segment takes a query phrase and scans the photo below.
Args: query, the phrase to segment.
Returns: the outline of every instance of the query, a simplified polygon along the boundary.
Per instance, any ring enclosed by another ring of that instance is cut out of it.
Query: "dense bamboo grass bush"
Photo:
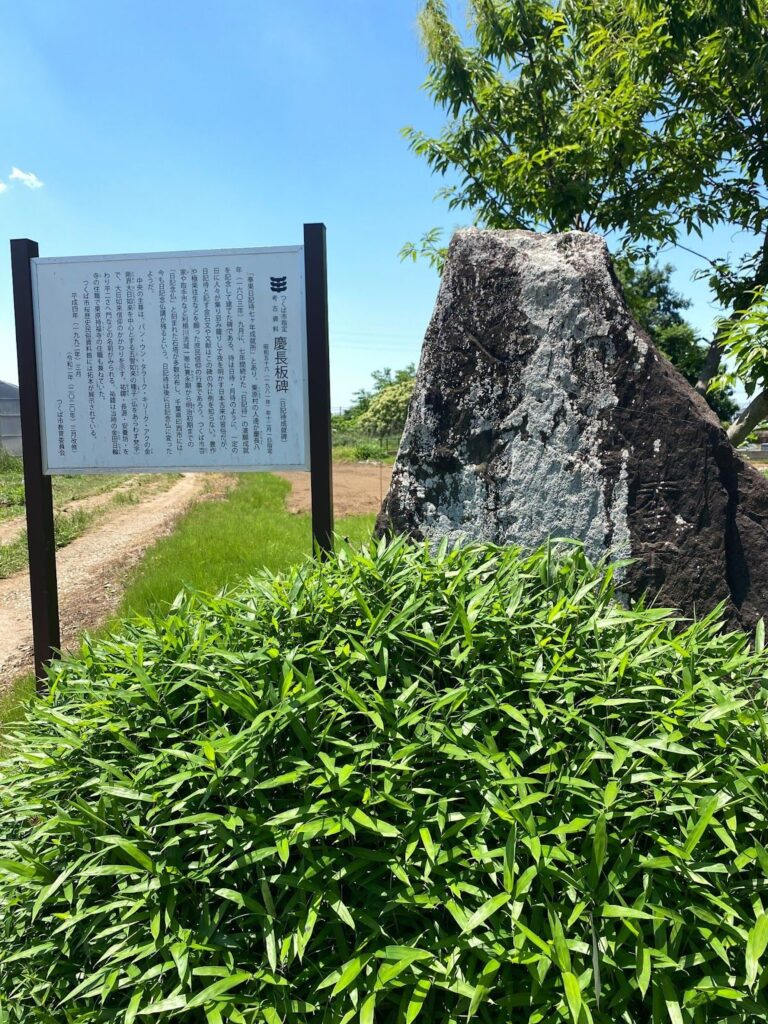
[[[764,956],[768,939],[768,795],[762,639],[721,633],[713,617],[681,630],[659,610],[625,610],[614,601],[611,570],[591,567],[577,547],[520,558],[514,551],[477,547],[437,555],[399,543],[351,553],[274,578],[263,575],[230,597],[183,597],[165,619],[135,622],[54,669],[51,697],[30,707],[28,724],[7,739],[0,774],[0,1019],[6,1022],[337,1022],[582,1022],[757,1022],[768,1018]]]

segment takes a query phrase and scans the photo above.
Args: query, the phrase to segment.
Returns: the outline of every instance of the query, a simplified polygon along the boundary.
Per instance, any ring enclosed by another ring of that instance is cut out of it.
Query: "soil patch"
[[[392,465],[369,463],[334,463],[333,469],[334,514],[336,518],[347,516],[378,513],[389,488],[392,471]],[[291,482],[292,489],[286,500],[286,508],[293,513],[307,513],[311,511],[311,475],[304,472],[286,472],[275,474]]]

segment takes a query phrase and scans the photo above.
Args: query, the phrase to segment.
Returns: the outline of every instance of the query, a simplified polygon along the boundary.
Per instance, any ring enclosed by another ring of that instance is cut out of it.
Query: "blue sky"
[[[128,5],[92,0],[24,0],[5,9],[0,47],[0,183],[0,221],[4,238],[33,237],[47,256],[279,245],[299,243],[304,221],[326,221],[328,233],[333,408],[348,404],[355,390],[368,385],[371,371],[416,360],[437,291],[437,275],[425,264],[400,263],[400,246],[436,224],[449,230],[471,220],[432,200],[440,183],[408,149],[399,132],[406,123],[438,132],[443,118],[420,87],[426,71],[416,29],[419,0],[247,0],[133,0]],[[701,332],[708,332],[714,314],[705,285],[689,280],[697,260],[680,251],[666,255],[677,267],[676,286],[696,301],[689,318]],[[8,256],[0,278],[0,379],[17,380]],[[722,230],[703,244],[709,252],[741,251],[738,241]]]

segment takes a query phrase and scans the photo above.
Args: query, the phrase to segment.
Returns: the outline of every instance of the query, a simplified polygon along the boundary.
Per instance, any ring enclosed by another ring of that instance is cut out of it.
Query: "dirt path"
[[[96,511],[110,504],[115,495],[128,491],[133,487],[137,479],[136,477],[131,477],[118,486],[104,492],[73,500],[66,503],[60,507],[55,507],[55,513],[68,512],[77,510],[88,511]],[[26,519],[24,515],[20,515],[0,523],[0,544],[6,544],[11,543],[21,535],[26,527]]]
[[[208,478],[203,475],[186,474],[169,489],[150,497],[138,504],[118,508],[96,527],[60,551],[57,560],[62,642],[64,648],[76,645],[82,631],[97,628],[116,610],[123,592],[126,573],[139,559],[149,545],[170,531],[177,518],[190,504],[203,496]],[[4,689],[13,679],[32,670],[32,643],[28,576],[25,571],[0,582],[0,690]]]
[[[340,463],[333,464],[334,514],[336,518],[353,515],[377,513],[388,490],[392,471],[391,465],[363,463]],[[291,513],[308,513],[311,509],[310,473],[286,472],[277,474],[292,483],[292,490],[286,499],[286,506]]]

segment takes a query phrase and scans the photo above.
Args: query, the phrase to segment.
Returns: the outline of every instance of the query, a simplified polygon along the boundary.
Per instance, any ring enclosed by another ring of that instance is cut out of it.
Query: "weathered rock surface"
[[[479,539],[531,548],[553,537],[581,539],[591,558],[635,559],[623,573],[622,589],[635,597],[646,591],[659,603],[679,608],[686,615],[705,613],[724,600],[729,623],[750,626],[768,610],[768,482],[736,454],[708,405],[656,349],[628,311],[602,239],[581,232],[556,235],[470,229],[457,233],[451,244],[434,315],[427,332],[410,409],[389,492],[379,514],[378,529],[406,533],[417,539]]]

